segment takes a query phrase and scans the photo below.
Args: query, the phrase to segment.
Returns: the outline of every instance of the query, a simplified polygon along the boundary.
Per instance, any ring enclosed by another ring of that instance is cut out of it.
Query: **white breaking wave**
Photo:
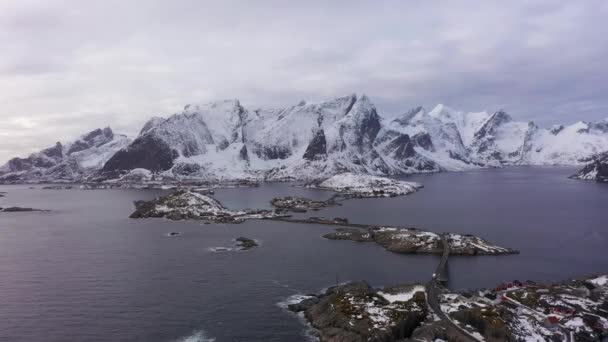
[[[175,340],[174,342],[213,342],[217,339],[210,337],[208,337],[206,333],[202,330],[197,330],[191,335]]]
[[[285,300],[278,303],[277,304],[280,308],[287,309],[289,305],[299,303],[306,299],[313,298],[312,296],[301,294],[295,294],[286,298]]]

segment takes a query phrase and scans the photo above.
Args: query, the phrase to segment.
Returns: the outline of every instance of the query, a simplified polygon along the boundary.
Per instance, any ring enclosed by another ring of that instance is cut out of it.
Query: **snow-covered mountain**
[[[237,99],[204,104],[187,105],[184,110],[167,118],[154,117],[147,122],[132,142],[95,159],[106,162],[94,165],[80,162],[80,168],[99,169],[96,179],[117,178],[134,169],[146,169],[165,179],[191,179],[224,180],[242,179],[281,180],[296,179],[300,180],[323,179],[339,173],[350,172],[358,174],[391,175],[422,172],[453,171],[489,166],[514,165],[573,165],[585,163],[595,154],[608,149],[608,120],[595,123],[580,122],[570,125],[543,129],[531,122],[516,122],[503,110],[494,113],[480,112],[461,112],[439,105],[429,111],[421,107],[415,108],[391,120],[381,117],[367,95],[350,95],[329,101],[309,104],[303,101],[292,107],[273,109],[246,109]],[[52,160],[53,150],[49,149],[40,153]],[[61,147],[62,156],[67,155],[74,143],[67,147]],[[12,159],[10,172],[22,172],[13,166],[19,163]],[[90,150],[87,154],[92,161],[96,150]]]
[[[0,182],[57,181],[78,181],[102,168],[106,161],[118,151],[127,146],[131,142],[126,136],[114,134],[110,127],[97,129],[83,135],[75,141],[64,144],[58,142],[53,146],[32,154],[26,158],[13,158],[0,167]]]

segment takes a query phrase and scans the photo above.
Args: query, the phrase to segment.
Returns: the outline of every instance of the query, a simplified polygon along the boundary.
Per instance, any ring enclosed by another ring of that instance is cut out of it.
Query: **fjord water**
[[[149,190],[43,190],[38,186],[0,186],[8,194],[0,200],[0,206],[11,205],[51,209],[48,213],[0,213],[0,341],[257,341],[297,341],[306,339],[302,322],[276,305],[293,294],[315,292],[341,281],[364,279],[377,286],[428,280],[438,260],[437,256],[392,254],[375,245],[321,239],[321,235],[333,229],[329,227],[266,221],[251,221],[241,224],[202,224],[198,222],[175,222],[162,219],[129,220],[133,200],[150,199],[164,192]],[[498,244],[520,250],[522,254],[504,256],[454,257],[449,260],[450,286],[457,289],[487,287],[506,280],[529,279],[550,281],[608,271],[608,254],[604,251],[608,238],[608,185],[567,179],[574,170],[569,168],[512,167],[501,169],[410,176],[405,179],[422,182],[426,188],[410,196],[382,199],[350,200],[341,206],[306,215],[349,218],[351,222],[414,226],[438,232],[445,231],[476,234]],[[259,187],[217,190],[215,197],[230,208],[269,207],[268,201],[274,196],[295,195],[326,199],[331,193],[271,183]],[[233,245],[232,239],[240,236],[258,239],[262,246],[247,252],[212,252],[208,248]],[[172,230],[184,233],[176,237],[165,236]]]

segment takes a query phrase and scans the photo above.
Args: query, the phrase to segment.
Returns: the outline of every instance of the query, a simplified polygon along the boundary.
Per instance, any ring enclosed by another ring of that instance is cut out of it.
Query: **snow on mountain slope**
[[[522,163],[536,165],[579,165],[585,163],[594,155],[608,150],[608,132],[603,132],[592,128],[594,124],[582,122],[578,122],[573,124],[552,132],[547,130],[539,130],[533,137],[532,148]]]
[[[355,94],[316,104],[303,102],[287,108],[246,110],[236,100],[189,107],[167,119],[154,118],[145,125],[139,137],[127,148],[117,153],[103,168],[112,172],[140,167],[181,179],[228,179],[241,178],[275,180],[295,179],[299,180],[320,179],[347,172],[359,174],[392,175],[408,173],[464,170],[478,167],[523,164],[577,164],[608,145],[608,124],[600,123],[567,127],[558,132],[541,129],[531,122],[515,122],[505,111],[464,113],[440,104],[428,112],[422,107],[415,108],[390,121],[382,118],[368,97]]]
[[[124,136],[115,136],[110,129],[96,130],[69,144],[60,144],[23,158],[15,158],[0,168],[0,181],[57,180],[78,180],[95,173],[95,179],[116,179],[134,169],[146,169],[165,179],[220,180],[245,179],[268,180],[304,180],[323,179],[347,172],[356,174],[393,175],[412,173],[465,170],[480,167],[510,165],[569,165],[585,163],[596,153],[608,150],[608,119],[593,123],[580,122],[567,126],[557,126],[550,129],[539,128],[532,122],[516,122],[502,109],[491,114],[484,112],[461,112],[440,104],[429,111],[422,107],[417,107],[391,120],[383,119],[368,96],[354,94],[318,103],[301,102],[291,107],[271,109],[247,109],[237,100],[188,105],[181,111],[166,118],[154,117],[143,126],[135,140],[129,142]]]
[[[0,168],[0,182],[58,181],[77,181],[95,171],[99,170],[115,153],[128,145],[130,141],[126,136],[114,134],[110,127],[102,129],[97,129],[83,135],[73,142],[62,144],[58,141],[54,146],[32,154],[26,158],[13,158]]]

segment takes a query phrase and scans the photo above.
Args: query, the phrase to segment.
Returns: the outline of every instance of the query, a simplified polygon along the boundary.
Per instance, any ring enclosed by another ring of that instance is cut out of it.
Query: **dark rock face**
[[[608,150],[607,152],[601,153],[593,157],[593,161],[586,165],[576,174],[571,177],[573,178],[588,180],[594,180],[600,182],[608,182]]]
[[[500,110],[492,115],[475,133],[475,139],[481,139],[489,135],[495,135],[497,127],[505,123],[512,121],[512,118],[504,111]]]
[[[381,127],[380,120],[375,107],[372,106],[368,107],[361,107],[360,112],[354,123],[354,137],[355,135],[354,144],[359,153],[364,153],[371,149],[374,141]],[[340,136],[344,135],[345,126],[340,126]]]
[[[415,145],[419,146],[428,151],[434,152],[435,148],[431,139],[431,137],[428,133],[424,132],[420,132],[413,136],[412,139]]]
[[[382,138],[377,141],[376,144],[380,144],[389,140],[392,139],[391,141],[385,144],[381,152],[385,155],[389,156],[400,162],[403,166],[420,171],[438,171],[439,169],[433,161],[422,156],[414,149],[415,146],[419,146],[427,150],[434,150],[434,147],[429,135],[426,133],[422,133],[416,134],[412,139],[409,135],[400,133],[394,131],[390,131],[383,134]]]
[[[241,160],[243,160],[247,162],[249,162],[249,158],[248,151],[246,145],[243,145],[243,146],[239,152],[239,156]]]
[[[402,134],[388,144],[385,149],[386,152],[392,151],[392,154],[395,158],[402,159],[413,157],[416,155],[413,144],[408,134]]]
[[[201,170],[201,166],[199,164],[187,163],[178,163],[173,167],[172,172],[177,175],[189,176],[197,173]]]
[[[21,171],[26,170],[31,168],[32,166],[31,160],[28,158],[14,158],[10,160],[9,159],[8,165],[10,170],[13,171]]]
[[[564,128],[563,124],[558,126],[554,126],[556,127],[551,128],[550,132],[554,135],[558,135]]]
[[[590,124],[590,128],[597,130],[604,133],[608,133],[608,119],[607,119],[594,123]]]
[[[156,138],[154,135],[148,134],[138,138],[128,147],[119,151],[110,158],[103,167],[102,172],[108,172],[120,170],[130,170],[136,168],[144,168],[153,171],[162,171],[170,169],[173,165],[173,160],[178,157],[178,153],[165,142]]]
[[[290,148],[283,146],[257,146],[253,152],[260,158],[266,160],[285,159],[291,156],[292,152]]]
[[[62,149],[62,144],[59,142],[57,142],[55,146],[43,150],[42,153],[52,158],[60,158],[63,156]]]
[[[323,129],[318,129],[315,133],[314,137],[308,146],[303,156],[304,159],[312,161],[313,160],[321,160],[327,157],[327,150],[325,134]]]

